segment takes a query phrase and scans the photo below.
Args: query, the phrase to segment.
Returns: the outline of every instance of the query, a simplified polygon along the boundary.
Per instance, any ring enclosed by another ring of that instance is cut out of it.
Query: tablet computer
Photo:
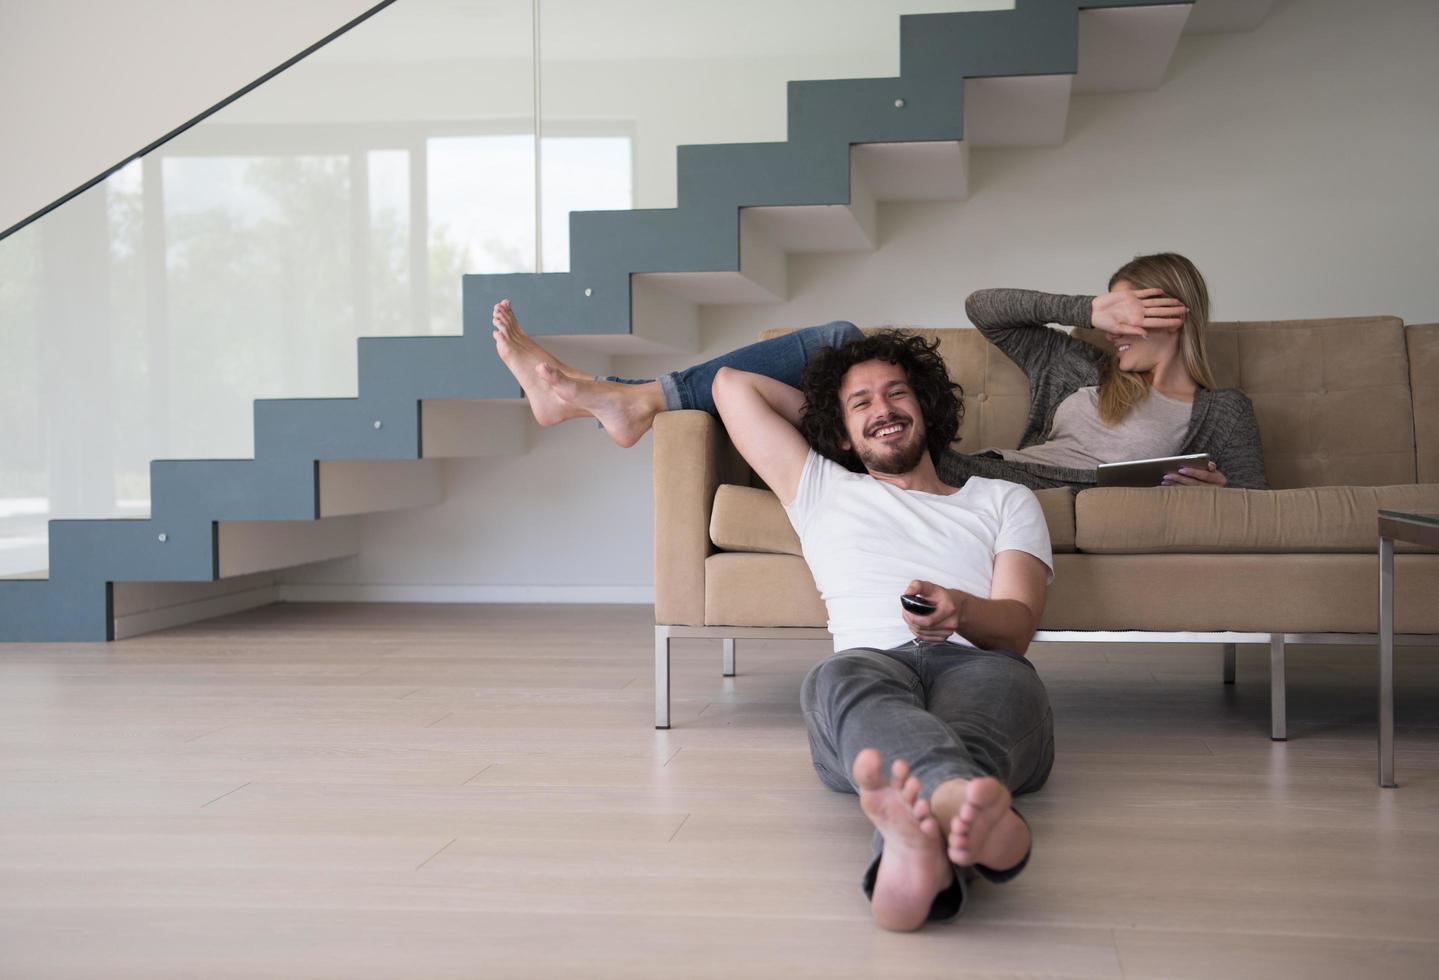
[[[1195,454],[1102,464],[1097,469],[1097,484],[1101,487],[1148,487],[1159,486],[1164,475],[1176,472],[1179,468],[1206,469],[1210,461],[1207,453]]]

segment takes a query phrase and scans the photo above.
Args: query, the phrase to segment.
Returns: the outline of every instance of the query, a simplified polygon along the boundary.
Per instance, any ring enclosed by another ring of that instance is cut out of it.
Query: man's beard
[[[886,447],[876,447],[867,442],[861,443],[855,450],[860,461],[869,472],[891,475],[901,475],[913,471],[920,463],[927,449],[926,441],[917,435],[917,430],[911,426],[909,441],[898,445]]]

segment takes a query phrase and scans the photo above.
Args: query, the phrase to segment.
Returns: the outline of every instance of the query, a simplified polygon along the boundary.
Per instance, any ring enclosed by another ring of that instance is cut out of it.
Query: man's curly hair
[[[840,346],[826,348],[805,364],[800,385],[805,398],[800,427],[802,433],[815,451],[855,472],[866,472],[855,450],[842,448],[847,436],[844,413],[839,396],[842,379],[853,366],[873,359],[901,366],[915,395],[925,426],[928,451],[935,462],[956,438],[964,413],[962,386],[952,381],[942,357],[936,352],[940,343],[902,330],[886,329]]]

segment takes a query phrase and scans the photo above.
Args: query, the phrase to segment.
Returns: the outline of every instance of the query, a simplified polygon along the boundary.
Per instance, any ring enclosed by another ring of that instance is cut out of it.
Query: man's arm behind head
[[[737,449],[764,482],[776,493],[783,504],[787,505],[794,501],[809,448],[797,427],[804,400],[802,394],[796,389],[770,378],[726,367],[719,371],[714,380],[712,391],[720,417]]]

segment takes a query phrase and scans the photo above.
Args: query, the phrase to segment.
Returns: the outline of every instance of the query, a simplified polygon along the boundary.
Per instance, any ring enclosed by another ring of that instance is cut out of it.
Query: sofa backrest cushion
[[[1210,360],[1219,386],[1241,388],[1252,400],[1261,432],[1267,477],[1273,489],[1335,485],[1381,486],[1415,482],[1415,406],[1411,397],[1409,356],[1404,325],[1397,317],[1380,316],[1332,319],[1211,323],[1208,335]],[[1016,447],[1029,410],[1028,382],[1022,372],[975,329],[906,328],[940,340],[940,350],[955,380],[964,388],[966,411],[956,448],[966,452]],[[1080,329],[1074,336],[1109,350],[1098,331]],[[1438,327],[1435,335],[1417,334],[1420,347],[1439,346]],[[788,331],[772,330],[761,335],[767,338]]]
[[[1403,322],[1395,317],[1356,318],[1213,324],[1209,352],[1220,385],[1238,387],[1251,397],[1259,423],[1268,478],[1274,489],[1336,485],[1381,486],[1415,482],[1414,419]]]
[[[1212,322],[1208,332],[1209,358],[1219,387],[1242,389],[1252,401],[1261,432],[1266,473],[1272,489],[1335,485],[1380,486],[1414,482],[1414,407],[1411,400],[1409,359],[1403,322],[1392,316],[1281,321]],[[1097,331],[1080,330],[1075,336],[1109,349]]]
[[[1408,349],[1415,428],[1417,479],[1422,483],[1439,483],[1439,323],[1408,325],[1405,330]]]

